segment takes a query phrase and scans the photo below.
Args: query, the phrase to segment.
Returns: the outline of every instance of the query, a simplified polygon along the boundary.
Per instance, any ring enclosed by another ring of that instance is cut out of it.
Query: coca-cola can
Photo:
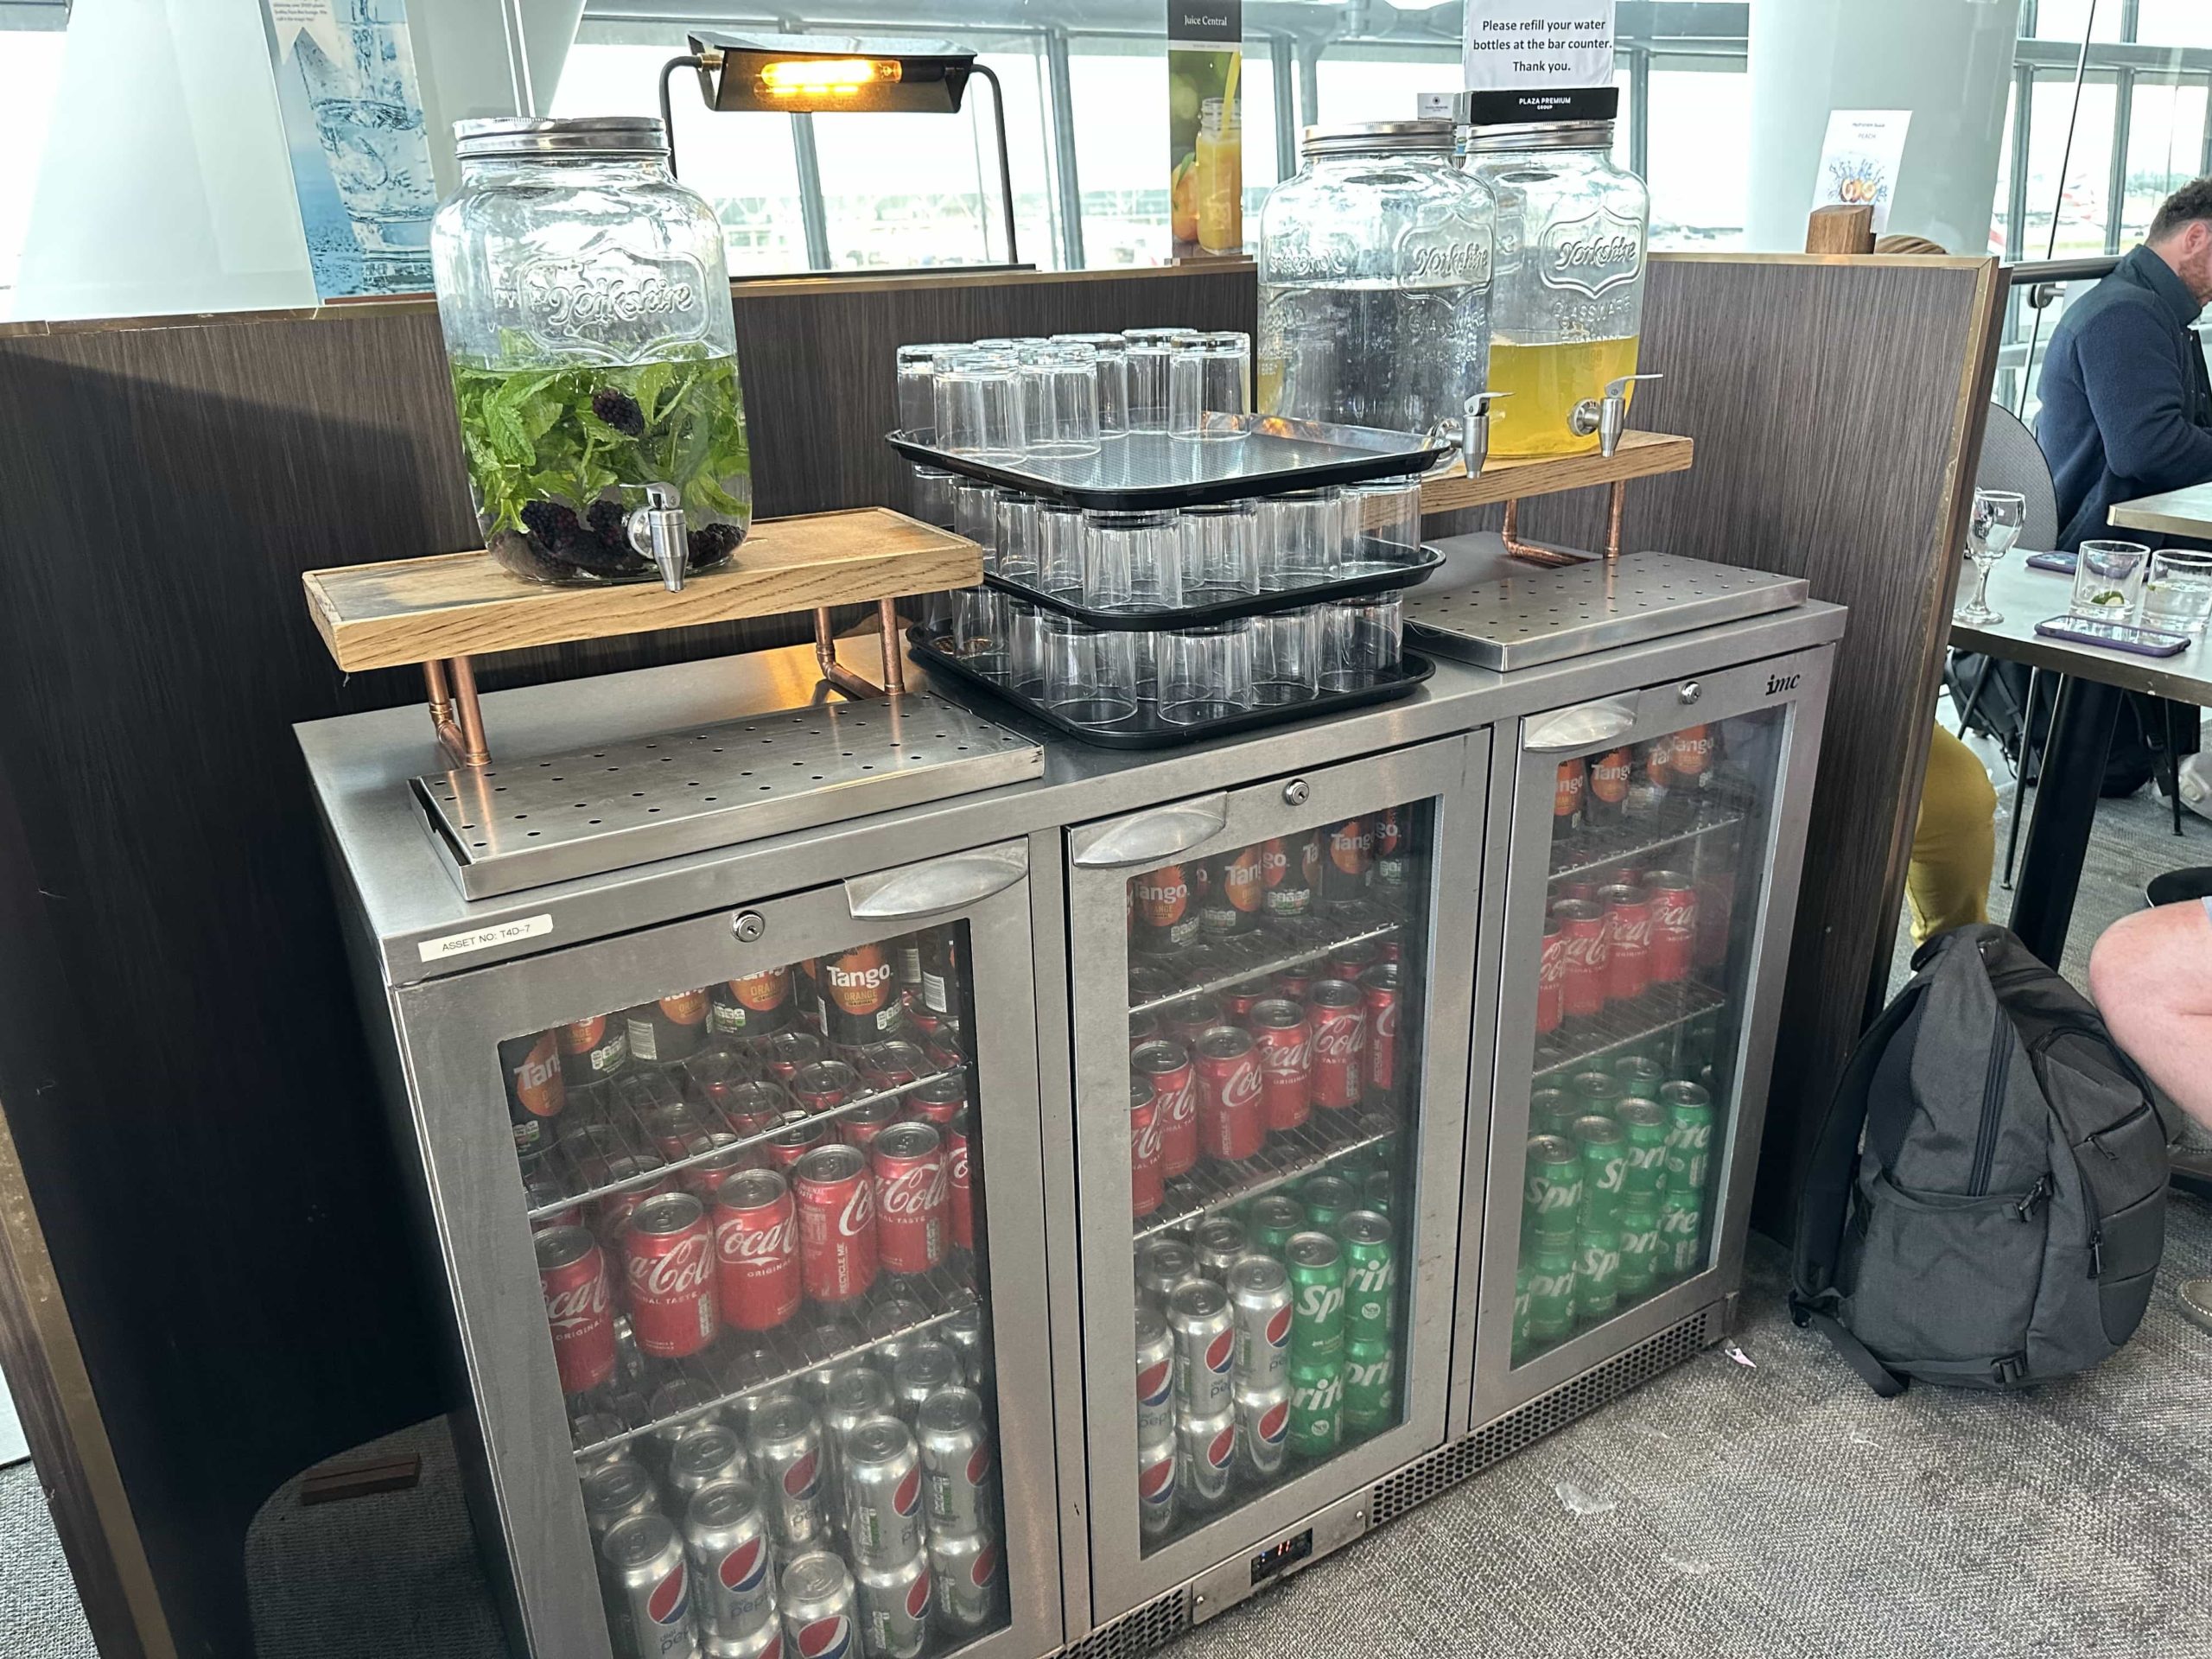
[[[950,1244],[956,1250],[972,1251],[975,1248],[974,1184],[973,1176],[974,1131],[971,1114],[963,1108],[949,1125],[939,1126],[944,1147],[947,1182],[947,1212]]]
[[[1556,1031],[1563,1020],[1561,999],[1567,960],[1566,938],[1560,919],[1554,914],[1545,917],[1537,980],[1536,1027],[1540,1034]]]
[[[1248,1020],[1262,1071],[1262,1114],[1264,1128],[1270,1133],[1296,1129],[1309,1121],[1312,1102],[1312,1030],[1304,1007],[1286,998],[1271,996],[1253,1005]]]
[[[719,1332],[720,1319],[712,1278],[715,1243],[704,1208],[696,1197],[681,1192],[652,1198],[634,1211],[623,1235],[626,1300],[632,1330],[642,1352],[659,1359],[680,1358],[703,1351]]]
[[[810,1114],[827,1112],[848,1102],[861,1091],[860,1079],[853,1066],[842,1060],[830,1059],[814,1062],[798,1069],[787,1086],[800,1109]]]
[[[1197,1165],[1199,1150],[1195,1069],[1186,1048],[1177,1041],[1162,1039],[1141,1045],[1131,1055],[1132,1074],[1147,1080],[1153,1090],[1161,1142],[1161,1173],[1166,1181],[1179,1179]]]
[[[795,1106],[785,1110],[782,1120],[786,1127],[763,1143],[763,1150],[771,1164],[789,1172],[810,1151],[829,1144],[832,1124]]]
[[[696,1143],[706,1135],[708,1126],[704,1116],[692,1103],[677,1098],[656,1104],[641,1114],[643,1124],[658,1153],[665,1160],[673,1162],[687,1157]]]
[[[1398,1086],[1398,1032],[1402,1002],[1402,973],[1396,963],[1382,963],[1367,969],[1358,980],[1364,999],[1366,1023],[1365,1091],[1369,1103],[1382,1104],[1395,1100]]]
[[[564,1395],[578,1395],[606,1383],[616,1369],[616,1342],[612,1292],[604,1250],[590,1231],[579,1225],[550,1227],[535,1235],[535,1249],[561,1386]]]
[[[913,1089],[905,1097],[910,1115],[927,1120],[944,1128],[968,1104],[966,1080],[960,1075],[933,1077]]]
[[[1356,982],[1364,971],[1382,959],[1380,944],[1372,940],[1363,940],[1338,945],[1331,952],[1327,965],[1327,977]]]
[[[931,1531],[928,1554],[935,1586],[936,1618],[946,1630],[964,1636],[982,1631],[993,1622],[997,1610],[1000,1586],[1001,1552],[996,1538],[988,1532],[960,1533]]]
[[[1310,968],[1300,966],[1278,971],[1271,978],[1277,995],[1292,1001],[1302,1003],[1306,999],[1316,977]]]
[[[876,1244],[880,1265],[892,1273],[906,1275],[925,1274],[944,1263],[949,1245],[947,1220],[948,1180],[941,1135],[932,1123],[908,1119],[891,1125],[876,1136],[869,1151],[874,1172]]]
[[[753,1078],[734,1084],[721,1093],[716,1102],[728,1127],[741,1137],[755,1136],[776,1128],[786,1112],[795,1109],[789,1095],[781,1084],[766,1078]]]
[[[716,1290],[721,1317],[733,1329],[753,1332],[777,1328],[798,1310],[803,1287],[795,1203],[783,1174],[772,1169],[748,1169],[725,1177],[715,1193]]]
[[[1699,893],[1693,877],[1674,871],[1650,871],[1644,879],[1650,898],[1650,939],[1649,978],[1654,983],[1680,983],[1688,978],[1694,961],[1699,919]]]
[[[899,1119],[901,1103],[894,1096],[881,1096],[861,1103],[838,1116],[837,1130],[840,1139],[846,1144],[866,1150],[873,1145],[878,1135]]]
[[[864,1649],[868,1659],[917,1659],[930,1645],[933,1623],[933,1581],[926,1550],[918,1547],[910,1560],[880,1566],[863,1563],[855,1567],[855,1577]]]
[[[672,1173],[662,1173],[659,1179],[645,1179],[664,1168],[657,1154],[625,1154],[607,1160],[602,1168],[591,1172],[601,1182],[626,1181],[637,1184],[603,1196],[596,1204],[595,1227],[601,1242],[612,1248],[617,1246],[636,1211],[651,1198],[679,1191],[679,1179]]]
[[[778,1619],[772,1568],[772,1547],[760,1493],[748,1479],[728,1479],[704,1486],[692,1496],[685,1510],[684,1539],[700,1599],[698,1611],[705,1635],[734,1638],[776,1625]]]
[[[1564,939],[1564,968],[1561,984],[1561,1008],[1564,1018],[1571,1020],[1592,1018],[1604,1012],[1609,990],[1606,909],[1595,899],[1564,899],[1552,906],[1552,915],[1560,922]]]
[[[1172,1039],[1189,1047],[1205,1032],[1225,1022],[1227,1016],[1220,999],[1213,995],[1188,997],[1162,1013],[1162,1024]]]
[[[1639,886],[1617,885],[1601,889],[1597,899],[1606,910],[1607,995],[1611,1001],[1629,1001],[1642,996],[1649,984],[1652,907],[1649,890]]]
[[[805,1294],[819,1303],[836,1306],[856,1300],[874,1284],[878,1263],[874,1192],[868,1157],[857,1149],[839,1144],[817,1147],[802,1156],[793,1169],[794,1198],[798,1214],[802,1274]]]
[[[1230,1022],[1243,1023],[1248,1020],[1253,1008],[1260,1002],[1277,995],[1270,981],[1260,976],[1227,988],[1218,995],[1224,1019]]]
[[[559,1227],[582,1225],[583,1211],[581,1205],[568,1202],[568,1188],[556,1178],[543,1172],[524,1181],[525,1206],[531,1217],[531,1224],[533,1233]]]
[[[722,1181],[732,1173],[761,1165],[761,1157],[739,1143],[738,1137],[725,1130],[715,1130],[700,1136],[687,1163],[677,1172],[679,1185],[710,1205]]]
[[[973,1533],[992,1529],[996,1521],[995,1452],[981,1398],[973,1389],[957,1386],[937,1389],[922,1403],[915,1420],[925,1478],[925,1509],[931,1532]]]
[[[858,1065],[872,1089],[893,1090],[914,1082],[932,1070],[924,1049],[915,1042],[897,1039],[874,1043],[859,1051]]]
[[[1156,1099],[1150,1084],[1142,1077],[1132,1077],[1129,1129],[1131,1155],[1132,1217],[1140,1218],[1156,1211],[1164,1200],[1164,1181],[1161,1171],[1160,1128]]]
[[[825,1058],[829,1051],[822,1037],[812,1031],[789,1027],[771,1034],[764,1049],[766,1066],[778,1081],[788,1084],[803,1067]]]
[[[821,1433],[810,1408],[797,1394],[783,1390],[756,1405],[747,1430],[769,1525],[779,1546],[786,1551],[812,1545],[827,1532],[822,1497],[826,1470]]]
[[[1198,1137],[1202,1152],[1217,1161],[1239,1162],[1256,1155],[1264,1143],[1266,1132],[1262,1102],[1265,1081],[1253,1036],[1238,1027],[1218,1026],[1205,1033],[1195,1044],[1193,1064],[1198,1081]]]
[[[862,1423],[843,1441],[841,1478],[845,1500],[846,1535],[853,1558],[861,1565],[887,1565],[911,1560],[923,1548],[922,1474],[918,1448],[907,1426],[893,1415],[878,1415]]]
[[[1306,1006],[1310,1023],[1313,1055],[1312,1098],[1315,1105],[1334,1110],[1351,1109],[1361,1103],[1365,1082],[1366,1009],[1364,994],[1358,985],[1338,978],[1317,981],[1308,993]]]
[[[933,1068],[941,1071],[955,1070],[967,1064],[971,1057],[962,1019],[947,1016],[928,1034],[923,1046],[925,1055]]]

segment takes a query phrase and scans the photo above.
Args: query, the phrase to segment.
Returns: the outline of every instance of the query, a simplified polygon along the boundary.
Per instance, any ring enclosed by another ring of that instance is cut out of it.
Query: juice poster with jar
[[[1243,248],[1241,102],[1242,0],[1169,0],[1167,16],[1173,257],[1241,253]]]

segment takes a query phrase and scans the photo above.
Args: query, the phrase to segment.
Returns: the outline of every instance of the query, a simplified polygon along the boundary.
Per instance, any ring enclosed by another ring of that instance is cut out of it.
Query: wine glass
[[[1986,626],[2001,623],[2004,619],[1987,604],[1987,586],[1992,569],[2016,543],[2024,525],[2025,498],[2018,493],[1976,489],[1969,517],[1967,556],[1977,570],[1977,585],[1973,599],[1955,613],[1954,622]]]

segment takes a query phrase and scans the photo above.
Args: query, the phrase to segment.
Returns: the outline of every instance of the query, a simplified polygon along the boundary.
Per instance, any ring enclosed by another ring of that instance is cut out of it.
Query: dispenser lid
[[[1306,157],[1385,153],[1452,153],[1456,138],[1454,124],[1443,119],[1306,127],[1301,133],[1301,154]]]
[[[536,118],[515,116],[465,119],[454,124],[457,158],[462,161],[495,157],[582,154],[623,156],[665,156],[669,147],[661,121],[656,117]]]

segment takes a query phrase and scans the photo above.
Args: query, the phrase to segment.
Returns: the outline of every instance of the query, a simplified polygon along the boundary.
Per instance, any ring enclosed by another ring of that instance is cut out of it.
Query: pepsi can
[[[879,1365],[889,1370],[906,1352],[932,1338],[915,1328],[926,1323],[932,1316],[927,1307],[908,1297],[893,1296],[874,1306],[863,1325],[867,1335],[872,1341],[872,1351]]]
[[[989,1347],[985,1339],[985,1328],[980,1306],[971,1305],[944,1321],[940,1328],[941,1336],[960,1355],[969,1385],[981,1391],[989,1389],[992,1375]]]
[[[658,1494],[652,1478],[639,1464],[626,1458],[595,1468],[582,1478],[581,1489],[589,1529],[594,1540],[601,1539],[614,1526],[632,1516],[654,1513],[658,1511]]]
[[[1138,1450],[1138,1477],[1141,1527],[1143,1536],[1148,1539],[1160,1537],[1173,1529],[1178,1513],[1179,1446],[1177,1434],[1172,1431],[1159,1441],[1141,1442]]]
[[[998,1604],[1001,1554],[997,1541],[987,1532],[932,1532],[927,1552],[935,1590],[934,1618],[939,1627],[965,1637],[982,1631],[995,1619]]]
[[[923,1407],[931,1396],[944,1389],[964,1386],[964,1370],[958,1357],[948,1344],[931,1341],[919,1344],[899,1358],[892,1368],[892,1390],[897,1414],[911,1426],[914,1425]]]
[[[842,1519],[845,1502],[843,1478],[846,1455],[852,1437],[867,1421],[893,1414],[893,1397],[888,1382],[872,1368],[856,1362],[834,1370],[819,1414],[825,1443],[825,1499],[828,1513]]]
[[[635,1659],[695,1659],[697,1652],[690,1618],[690,1586],[683,1545],[675,1525],[662,1515],[652,1514],[630,1517],[612,1528],[601,1541],[601,1554],[610,1624],[626,1655]]]
[[[784,1659],[784,1637],[780,1620],[772,1620],[769,1624],[748,1633],[724,1636],[710,1632],[702,1637],[701,1649],[705,1659]]]
[[[1136,1250],[1135,1274],[1139,1287],[1164,1306],[1182,1284],[1199,1275],[1196,1256],[1189,1245],[1176,1238],[1159,1237],[1146,1240]]]
[[[918,1659],[929,1643],[931,1623],[932,1584],[928,1556],[918,1548],[909,1560],[888,1566],[861,1565],[855,1573],[861,1637],[868,1659]]]
[[[856,1639],[857,1619],[854,1581],[843,1560],[828,1551],[817,1549],[797,1555],[782,1569],[779,1596],[784,1627],[786,1659],[861,1659]]]
[[[1262,1482],[1270,1481],[1281,1473],[1287,1460],[1292,1390],[1286,1373],[1283,1382],[1270,1388],[1240,1390],[1236,1402],[1237,1452],[1239,1465],[1247,1475]]]
[[[1135,1380],[1137,1410],[1137,1438],[1141,1445],[1151,1445],[1173,1437],[1174,1421],[1173,1382],[1175,1345],[1164,1315],[1153,1307],[1140,1305],[1135,1314]]]
[[[659,1467],[665,1468],[677,1442],[694,1431],[725,1421],[723,1409],[716,1406],[717,1392],[700,1378],[679,1376],[655,1390],[649,1402],[650,1414],[656,1426],[651,1436],[659,1452]]]
[[[1179,1418],[1211,1418],[1229,1411],[1232,1404],[1232,1358],[1234,1348],[1234,1323],[1227,1293],[1212,1281],[1199,1279],[1179,1286],[1168,1300],[1166,1319],[1175,1343],[1175,1395]]]
[[[734,1430],[719,1423],[696,1428],[677,1442],[669,1458],[669,1485],[677,1495],[678,1505],[699,1491],[719,1481],[749,1478],[750,1464],[741,1440]]]
[[[580,1478],[591,1471],[620,1461],[635,1459],[639,1446],[620,1438],[628,1433],[628,1425],[620,1418],[605,1411],[582,1413],[571,1420],[571,1440],[575,1445],[590,1449],[577,1452],[574,1461]]]
[[[920,1409],[916,1425],[924,1474],[925,1506],[930,1531],[965,1534],[988,1529],[994,1522],[995,1453],[980,1395],[966,1388],[950,1388],[934,1393]]]
[[[1226,1284],[1231,1269],[1250,1249],[1247,1232],[1242,1224],[1228,1217],[1215,1217],[1203,1222],[1193,1233],[1192,1248],[1199,1270],[1217,1283]]]
[[[912,1560],[922,1549],[924,1536],[921,1513],[922,1471],[913,1437],[904,1423],[894,1417],[879,1415],[863,1423],[844,1440],[842,1463],[847,1540],[854,1559],[861,1565],[883,1566]]]
[[[1226,1407],[1211,1414],[1183,1417],[1179,1423],[1181,1483],[1191,1503],[1200,1509],[1211,1507],[1226,1497],[1235,1465],[1238,1436],[1237,1413]]]
[[[705,1486],[691,1498],[685,1519],[684,1542],[693,1569],[702,1626],[711,1635],[740,1636],[777,1624],[771,1544],[758,1493],[748,1481],[728,1480]]]
[[[826,1530],[823,1497],[825,1462],[821,1436],[811,1411],[798,1395],[785,1391],[772,1395],[754,1408],[750,1422],[753,1451],[769,1526],[778,1545],[786,1549],[804,1549],[821,1541]]]
[[[1234,1366],[1236,1386],[1240,1391],[1268,1391],[1288,1384],[1294,1296],[1287,1271],[1282,1262],[1268,1255],[1250,1255],[1234,1264],[1226,1286],[1235,1322]]]

